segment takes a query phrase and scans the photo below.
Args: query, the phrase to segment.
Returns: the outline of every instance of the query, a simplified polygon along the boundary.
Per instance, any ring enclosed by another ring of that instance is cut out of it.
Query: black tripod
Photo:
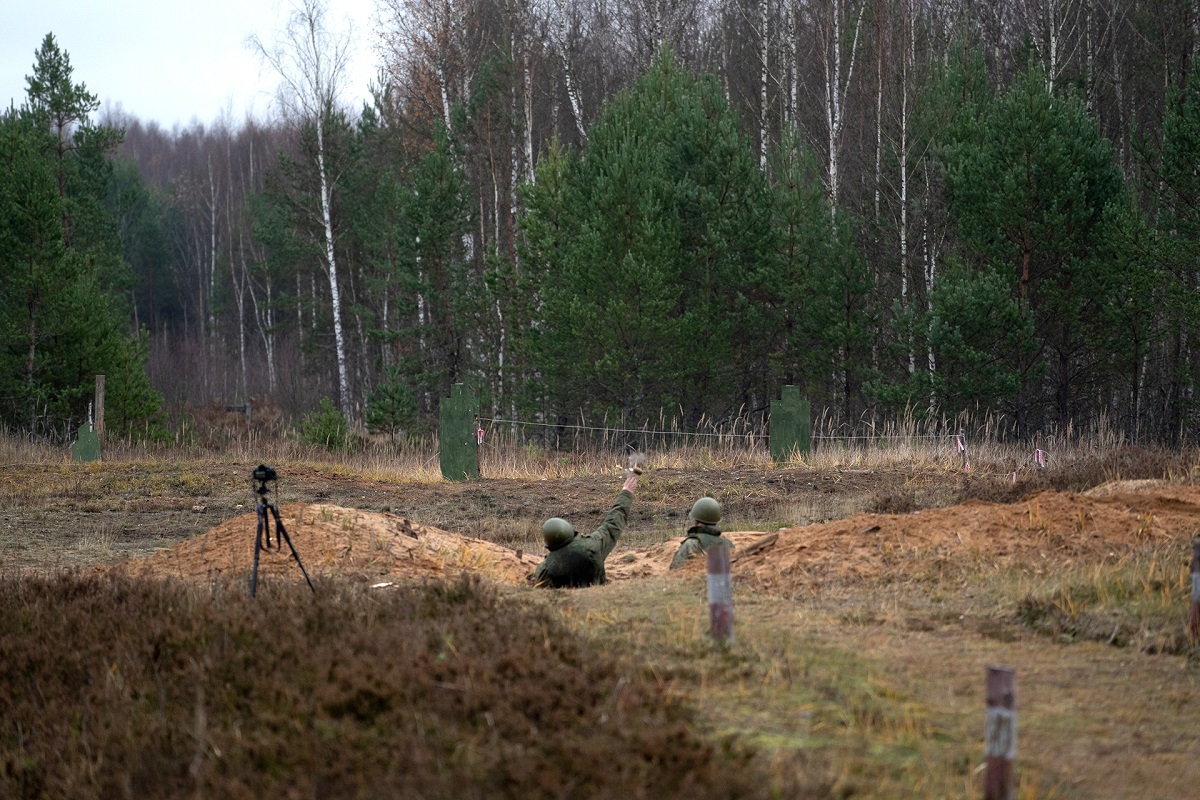
[[[274,469],[265,465],[260,465],[252,472],[252,479],[259,483],[254,491],[258,495],[257,506],[257,528],[252,578],[250,588],[250,597],[256,597],[256,590],[260,551],[271,549],[270,521],[267,515],[268,509],[273,516],[277,531],[275,549],[280,550],[283,542],[286,542],[310,588],[315,594],[315,589],[285,528],[280,515],[277,504],[267,497],[273,491],[266,486],[268,481],[275,482],[277,489],[277,474]]]

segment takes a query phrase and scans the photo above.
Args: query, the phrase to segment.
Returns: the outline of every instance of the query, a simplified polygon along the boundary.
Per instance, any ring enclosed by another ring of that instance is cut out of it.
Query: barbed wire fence
[[[501,415],[475,416],[476,448],[479,455],[514,458],[556,455],[564,458],[587,457],[623,460],[631,453],[644,452],[666,462],[696,455],[756,463],[774,456],[778,463],[806,464],[822,467],[865,467],[898,461],[933,464],[970,474],[974,458],[991,474],[1001,469],[1017,481],[1019,473],[1045,470],[1052,460],[1050,450],[1069,444],[1060,437],[1039,435],[1032,441],[1018,441],[1009,419],[988,415],[976,419],[967,414],[920,418],[915,415],[887,420],[861,418],[856,421],[837,420],[825,410],[803,424],[807,425],[806,449],[781,459],[777,442],[772,446],[770,427],[773,408],[739,413],[723,420],[702,419],[695,428],[683,428],[676,417],[660,414],[660,419],[637,424],[603,418],[598,423],[580,416],[579,421],[507,418]]]
[[[741,450],[766,456],[769,452],[769,432],[766,423],[753,426],[747,423],[731,426],[730,430],[683,430],[676,428],[633,427],[533,421],[481,416],[478,420],[477,442],[481,447],[492,441],[510,442],[514,440],[556,451],[577,451],[583,449],[625,451],[666,450],[683,447],[707,447],[719,450]],[[881,433],[810,433],[811,450],[847,450],[892,449],[899,447],[965,452],[966,436],[962,431],[930,433],[910,431],[894,431]]]

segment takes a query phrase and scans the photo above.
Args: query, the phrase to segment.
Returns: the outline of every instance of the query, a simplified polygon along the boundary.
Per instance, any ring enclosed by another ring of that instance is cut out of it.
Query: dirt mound
[[[524,553],[484,540],[448,532],[387,513],[362,511],[328,504],[316,505],[297,504],[280,507],[286,530],[311,577],[347,577],[382,582],[419,578],[449,576],[470,571],[504,583],[522,583],[541,561],[543,553]],[[172,577],[195,580],[243,579],[252,573],[257,514],[244,514],[183,542],[145,558],[126,561],[114,568],[137,577]],[[618,552],[609,558],[606,572],[611,581],[666,573],[682,537],[675,537],[657,545]],[[300,581],[304,580],[285,542],[281,550],[264,550],[260,555],[259,577]],[[727,532],[736,548],[764,537],[759,532]]]
[[[900,514],[863,514],[837,521],[784,529],[770,536],[758,531],[727,532],[734,545],[733,573],[746,583],[786,594],[830,579],[875,580],[892,576],[916,577],[983,564],[1002,566],[1013,563],[1059,565],[1115,558],[1142,547],[1178,541],[1182,560],[1190,554],[1189,540],[1200,528],[1200,486],[1141,481],[1110,484],[1085,494],[1041,491],[1013,505],[973,501],[957,506]],[[394,515],[323,504],[295,504],[281,508],[284,523],[306,568],[313,577],[348,577],[380,582],[477,573],[502,583],[521,584],[541,560],[543,553],[523,553],[488,541],[448,532]],[[134,575],[208,580],[245,578],[252,570],[257,517],[246,513],[148,558],[126,561],[116,568]],[[608,559],[607,573],[611,581],[665,574],[682,537],[674,537],[654,546],[620,549]],[[287,547],[262,553],[259,576],[303,580]],[[681,571],[686,575],[704,571],[704,559],[696,558]]]
[[[683,536],[672,538],[660,544],[617,552],[610,556],[606,564],[606,575],[611,580],[619,580],[645,577],[667,573]],[[753,543],[767,537],[763,532],[751,531],[736,531],[722,533],[726,538],[730,539],[734,547],[733,554],[736,560],[740,550],[746,549]],[[690,560],[687,565],[687,570],[704,572],[706,559],[697,557]]]
[[[1001,566],[1017,563],[1058,566],[1117,558],[1139,548],[1178,542],[1182,564],[1190,554],[1190,539],[1200,528],[1200,487],[1151,481],[1134,486],[1117,484],[1086,495],[1043,490],[1013,505],[973,501],[956,506],[904,514],[864,514],[838,521],[780,530],[777,541],[734,561],[733,573],[754,586],[786,593],[833,579],[866,579],[937,574],[947,568],[964,568],[983,563]]]
[[[311,577],[348,577],[376,581],[447,576],[471,570],[501,582],[515,583],[523,580],[539,563],[540,555],[524,554],[493,543],[439,530],[389,513],[369,512],[333,505],[294,504],[279,508],[288,535]],[[146,558],[125,561],[117,568],[133,576],[240,580],[252,573],[257,523],[256,513],[237,516],[206,532]],[[258,576],[300,581],[304,580],[286,543],[281,550],[262,551]]]

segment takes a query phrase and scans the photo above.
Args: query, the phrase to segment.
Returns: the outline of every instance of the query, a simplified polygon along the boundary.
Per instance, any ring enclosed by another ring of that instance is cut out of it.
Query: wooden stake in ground
[[[1011,800],[1015,795],[1014,765],[1017,746],[1017,721],[1015,697],[1015,670],[1006,667],[988,666],[986,680],[986,706],[985,747],[986,769],[984,785],[984,800]]]
[[[716,546],[711,547],[706,551],[707,565],[707,583],[711,633],[714,639],[725,644],[734,644],[732,588],[730,570],[730,547],[726,542]]]
[[[95,425],[94,430],[99,440],[103,442],[105,438],[105,375],[97,375],[95,378]]]
[[[1194,646],[1200,639],[1200,538],[1195,538],[1193,542],[1193,553],[1190,567],[1191,577],[1192,599],[1189,618],[1189,635]]]

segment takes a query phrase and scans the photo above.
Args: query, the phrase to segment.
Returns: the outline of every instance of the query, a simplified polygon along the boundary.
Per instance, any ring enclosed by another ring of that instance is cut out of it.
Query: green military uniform
[[[633,501],[632,493],[623,489],[618,495],[614,504],[598,528],[586,535],[575,534],[569,541],[554,548],[537,568],[530,579],[534,586],[559,587],[579,587],[607,583],[604,564],[606,558],[614,548],[626,523]]]
[[[682,566],[691,557],[702,554],[712,547],[729,542],[729,540],[722,536],[720,529],[713,525],[702,523],[698,523],[687,530],[687,536],[680,545],[670,565],[670,569],[676,569]]]

